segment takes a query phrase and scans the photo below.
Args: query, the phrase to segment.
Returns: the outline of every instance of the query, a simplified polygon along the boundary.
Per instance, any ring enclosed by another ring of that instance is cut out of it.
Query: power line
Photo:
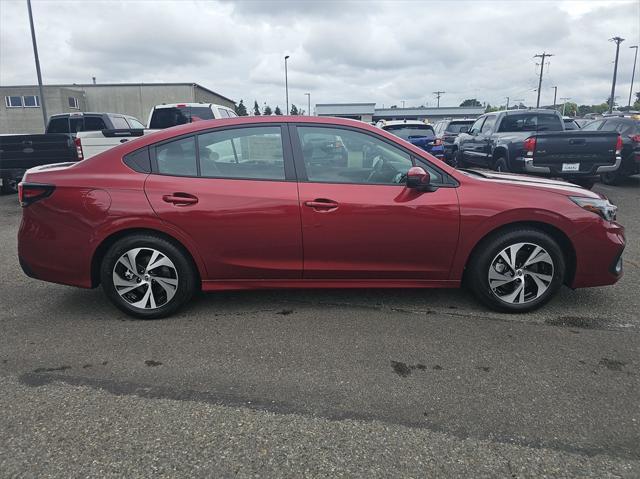
[[[444,91],[437,91],[432,93],[437,97],[437,108],[439,108],[439,104],[441,95],[447,92]]]
[[[541,87],[542,83],[543,74],[545,61],[546,60],[544,59],[555,55],[549,53],[543,52],[542,54],[538,54],[534,55],[534,58],[541,58],[539,80],[537,92],[537,99],[536,108],[539,108],[540,104]]]

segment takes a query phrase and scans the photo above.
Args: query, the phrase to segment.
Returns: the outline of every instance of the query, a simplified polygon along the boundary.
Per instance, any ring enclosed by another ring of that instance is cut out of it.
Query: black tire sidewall
[[[495,171],[505,172],[509,172],[507,162],[505,157],[499,157],[496,161],[494,167]],[[499,169],[500,166],[502,166],[502,169]]]
[[[556,293],[563,283],[566,269],[566,263],[564,255],[556,241],[549,235],[541,231],[533,229],[516,229],[500,232],[489,237],[480,244],[470,263],[470,271],[466,278],[468,285],[480,300],[492,309],[502,312],[515,313],[521,313],[535,310],[549,301]],[[550,255],[554,264],[554,273],[553,278],[547,290],[539,299],[523,304],[510,304],[500,300],[492,293],[488,279],[488,272],[492,261],[499,252],[511,244],[519,243],[527,242],[536,244],[544,248]]]
[[[196,287],[196,277],[192,263],[182,250],[171,242],[163,238],[152,235],[136,234],[118,240],[109,248],[102,260],[100,271],[101,284],[105,293],[113,304],[128,315],[141,319],[157,319],[171,315],[187,302],[194,294]],[[170,259],[176,268],[179,280],[177,290],[173,298],[165,306],[152,310],[148,310],[137,308],[126,302],[117,292],[112,280],[112,271],[117,260],[128,250],[141,247],[152,248],[159,251]]]

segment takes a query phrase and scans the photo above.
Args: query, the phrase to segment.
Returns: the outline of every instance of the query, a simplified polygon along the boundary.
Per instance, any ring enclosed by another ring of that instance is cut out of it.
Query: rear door
[[[286,279],[300,279],[302,275],[302,239],[297,187],[287,129],[279,124],[233,127],[211,130],[166,141],[151,147],[153,172],[145,182],[145,191],[154,210],[162,219],[178,228],[196,244],[207,268],[207,280]]]
[[[440,170],[426,162],[420,164],[432,174],[432,182],[442,186],[435,191],[422,193],[404,188],[405,174],[415,161],[410,154],[398,145],[371,133],[345,127],[338,128],[306,124],[292,127],[292,138],[296,159],[296,170],[300,179],[299,185],[304,247],[304,279],[405,280],[448,280],[451,263],[458,239],[459,211],[456,191],[454,184],[445,184],[445,177]],[[325,136],[328,141],[339,136],[347,151],[347,164],[341,165],[328,161],[323,164],[313,152],[314,144],[320,136]]]
[[[461,159],[471,163],[483,164],[482,160],[484,156],[479,154],[477,150],[479,142],[477,138],[481,131],[482,126],[486,118],[484,116],[477,119],[470,128],[468,134],[460,135],[459,146],[459,150],[461,154]]]

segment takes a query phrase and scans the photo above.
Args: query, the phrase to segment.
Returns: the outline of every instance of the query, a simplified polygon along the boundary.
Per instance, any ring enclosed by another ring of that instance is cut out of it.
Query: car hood
[[[460,171],[468,171],[475,175],[481,176],[481,180],[523,187],[532,188],[543,191],[556,193],[568,196],[577,196],[595,198],[603,198],[603,196],[574,184],[560,180],[556,180],[520,174],[494,172],[486,170],[466,169]]]

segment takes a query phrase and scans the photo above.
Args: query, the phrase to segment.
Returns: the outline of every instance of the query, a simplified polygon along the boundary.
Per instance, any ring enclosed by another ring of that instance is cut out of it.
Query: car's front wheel
[[[513,313],[531,311],[543,305],[553,297],[563,283],[565,272],[565,261],[563,253],[555,240],[544,232],[534,229],[523,229],[519,228],[500,232],[485,239],[476,249],[470,263],[466,280],[478,298],[494,310]]]
[[[103,259],[101,267],[101,283],[106,294],[115,306],[131,316],[143,319],[154,319],[169,316],[177,310],[191,298],[196,289],[197,278],[191,261],[180,248],[164,238],[149,234],[135,234],[116,241],[108,250]]]

